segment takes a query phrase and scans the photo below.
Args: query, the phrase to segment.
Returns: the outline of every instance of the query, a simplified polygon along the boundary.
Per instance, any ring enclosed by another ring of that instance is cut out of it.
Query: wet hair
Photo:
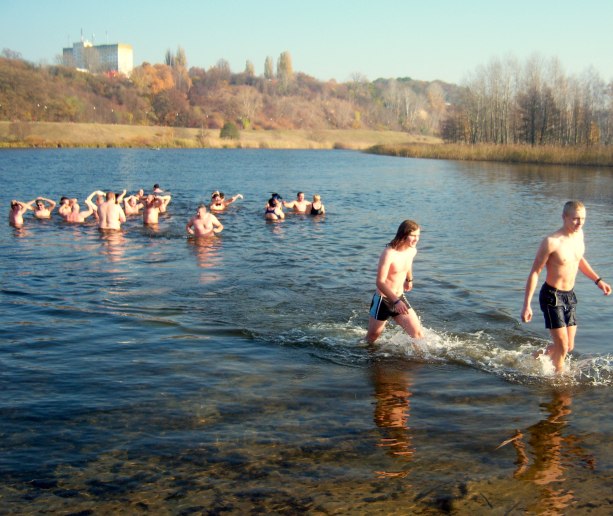
[[[269,199],[268,204],[271,207],[276,207],[277,205],[277,198],[273,196]]]
[[[568,216],[573,212],[579,209],[585,209],[585,208],[584,204],[580,201],[575,200],[573,201],[569,201],[565,203],[563,210],[563,216]]]
[[[304,192],[300,191],[297,193],[297,197],[301,195],[301,194],[304,195]]]
[[[160,187],[160,185],[156,183],[157,184],[154,184],[153,188],[155,189],[159,189]]]
[[[63,195],[60,199],[60,204],[61,204],[65,201],[70,201],[70,199],[64,196]]]
[[[389,242],[388,246],[395,249],[401,244],[405,242],[412,233],[420,228],[419,224],[412,220],[404,220],[399,226],[396,234],[393,240]]]
[[[271,196],[272,199],[281,200],[282,200],[282,196],[277,193],[272,193]]]

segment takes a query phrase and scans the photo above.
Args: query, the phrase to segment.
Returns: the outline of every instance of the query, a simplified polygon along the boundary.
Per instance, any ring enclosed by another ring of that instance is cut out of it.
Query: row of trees
[[[224,58],[207,70],[196,67],[189,68],[184,50],[180,47],[174,52],[167,50],[163,64],[144,63],[133,70],[131,78],[79,72],[67,66],[36,66],[23,60],[18,53],[5,49],[0,60],[0,120],[93,122],[177,126],[219,129],[229,121],[245,129],[355,129],[362,128],[399,130],[430,135],[440,135],[448,142],[547,145],[609,145],[613,143],[613,82],[606,84],[594,70],[589,69],[579,77],[567,77],[556,59],[548,60],[535,56],[522,65],[515,59],[494,59],[470,74],[462,86],[402,78],[369,80],[358,73],[345,83],[323,82],[295,70],[289,52],[280,53],[275,66],[272,57],[266,57],[263,75],[256,76],[253,64],[248,60],[242,72],[234,73]]]
[[[504,60],[494,59],[487,65],[479,68],[466,81],[461,99],[451,107],[441,129],[441,134],[446,141],[454,142],[503,144],[516,143],[535,145],[611,145],[613,141],[613,82],[606,84],[594,69],[588,69],[579,77],[567,77],[557,59],[546,60],[536,54],[522,65],[512,58]]]
[[[207,70],[195,67],[188,70],[184,51],[179,47],[175,54],[168,50],[164,65],[144,63],[133,71],[132,80],[151,101],[156,122],[170,125],[204,126],[218,129],[225,121],[236,121],[244,128],[293,128],[297,129],[348,128],[373,128],[403,130],[428,134],[437,133],[445,108],[445,98],[458,87],[438,82],[425,83],[409,79],[380,79],[372,83],[358,74],[349,82],[340,84],[333,81],[321,82],[306,74],[294,71],[290,52],[282,52],[278,58],[275,71],[272,57],[265,58],[263,75],[256,77],[252,62],[247,61],[243,72],[233,73],[228,62],[222,58]]]
[[[256,76],[252,62],[247,61],[243,72],[234,73],[224,58],[207,70],[196,67],[188,68],[185,52],[179,47],[175,52],[167,51],[163,63],[154,64],[144,63],[133,70],[130,78],[79,72],[67,66],[36,66],[23,60],[17,53],[5,50],[0,61],[0,119],[13,120],[94,122],[178,126],[218,129],[226,122],[234,122],[243,128],[264,129],[286,128],[291,129],[362,128],[390,129],[433,134],[437,131],[447,97],[456,95],[457,86],[440,83],[428,83],[406,79],[382,79],[372,82],[357,74],[347,83],[323,82],[295,70],[289,52],[283,52],[275,63],[271,57],[266,58],[263,75]]]

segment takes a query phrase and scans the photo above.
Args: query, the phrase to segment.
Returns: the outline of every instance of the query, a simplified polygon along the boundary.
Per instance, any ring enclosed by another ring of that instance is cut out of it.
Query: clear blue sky
[[[266,57],[271,55],[275,64],[280,52],[290,51],[294,69],[322,80],[335,79],[342,83],[358,73],[370,79],[399,77],[460,83],[466,75],[493,59],[512,55],[524,64],[534,52],[545,58],[558,57],[567,75],[580,74],[592,66],[605,81],[613,80],[613,0],[516,0],[510,1],[480,0],[206,0],[0,0],[0,47],[20,52],[25,59],[37,63],[54,64],[63,47],[71,46],[83,36],[97,43],[130,43],[134,50],[134,64],[163,62],[166,49],[184,48],[190,66],[209,68],[222,58],[228,61],[233,72],[243,72],[247,59],[254,64],[256,74],[262,74]]]

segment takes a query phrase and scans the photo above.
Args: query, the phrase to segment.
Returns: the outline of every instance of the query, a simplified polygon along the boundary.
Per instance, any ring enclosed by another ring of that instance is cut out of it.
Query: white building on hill
[[[90,42],[86,40],[74,43],[72,48],[63,48],[63,61],[64,65],[92,72],[114,72],[129,75],[133,68],[133,50],[131,45],[118,43],[114,44],[94,45]]]

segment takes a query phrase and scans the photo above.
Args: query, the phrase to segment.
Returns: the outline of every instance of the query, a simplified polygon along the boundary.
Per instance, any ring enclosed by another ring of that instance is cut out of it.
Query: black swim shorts
[[[539,294],[539,303],[544,315],[546,328],[551,329],[555,329],[570,326],[576,326],[576,319],[575,308],[577,303],[577,299],[574,290],[566,291],[558,290],[544,282]]]
[[[385,321],[391,317],[399,316],[394,305],[390,300],[376,292],[374,293],[370,308],[369,315],[374,318],[380,321]],[[411,306],[406,298],[404,294],[398,297],[406,304],[410,310]]]

